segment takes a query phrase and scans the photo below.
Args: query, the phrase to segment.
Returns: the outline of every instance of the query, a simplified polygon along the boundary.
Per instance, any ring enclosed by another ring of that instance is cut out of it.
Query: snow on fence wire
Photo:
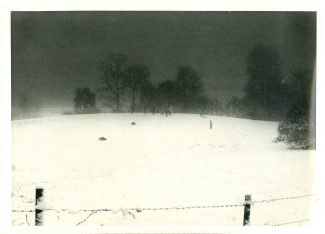
[[[243,226],[248,226],[250,223],[250,215],[251,207],[255,204],[259,204],[268,203],[286,200],[295,200],[315,196],[315,194],[309,194],[294,196],[283,197],[279,198],[267,199],[253,201],[250,194],[246,194],[244,203],[233,204],[213,205],[204,205],[176,207],[157,207],[153,208],[149,207],[139,208],[124,208],[122,212],[126,212],[134,217],[133,213],[131,211],[139,212],[146,211],[165,211],[176,210],[199,209],[212,209],[223,208],[244,207]],[[35,212],[35,226],[39,226],[43,225],[43,216],[44,212],[48,211],[63,212],[75,213],[82,212],[89,212],[90,214],[84,219],[76,224],[77,226],[85,222],[93,215],[100,212],[115,212],[115,210],[107,208],[99,209],[80,209],[76,211],[72,211],[71,209],[61,209],[45,208],[44,203],[43,192],[43,188],[36,188],[35,199],[35,210],[23,210],[13,209],[12,212],[29,213]],[[274,224],[264,224],[270,226],[280,226],[299,223],[307,222],[313,219],[302,219],[300,220],[295,220],[290,222]],[[29,226],[29,222],[26,214],[26,221]]]

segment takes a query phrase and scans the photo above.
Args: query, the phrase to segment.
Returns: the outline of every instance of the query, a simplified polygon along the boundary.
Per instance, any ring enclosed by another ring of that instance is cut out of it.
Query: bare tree
[[[203,86],[199,75],[198,74],[191,66],[186,65],[184,66],[180,66],[178,69],[176,78],[176,82],[178,97],[181,104],[184,112],[187,112],[190,107],[190,106],[194,101],[203,91]]]
[[[141,95],[140,93],[141,102],[143,106],[143,112],[146,113],[149,107],[153,114],[155,113],[156,107],[157,90],[155,86],[149,81],[151,80],[145,80],[141,86],[140,91]]]
[[[245,87],[245,98],[248,106],[252,108],[251,113],[252,117],[267,119],[273,118],[271,117],[280,115],[283,110],[283,105],[286,95],[284,92],[282,82],[281,60],[280,55],[273,47],[261,44],[257,44],[249,53],[247,59],[247,65],[248,81]]]
[[[77,88],[75,91],[74,104],[75,112],[80,113],[90,113],[95,111],[96,99],[96,97],[94,93],[90,91],[91,90],[87,87],[83,88]]]
[[[131,103],[131,111],[133,114],[135,109],[137,96],[141,89],[142,84],[143,85],[150,75],[150,73],[147,67],[143,65],[132,65],[128,67],[126,71],[126,75],[124,81],[125,87],[130,91]]]
[[[102,92],[108,92],[110,95],[114,100],[115,104],[115,108],[114,112],[119,112],[120,108],[120,103],[122,94],[123,94],[125,88],[123,85],[124,80],[125,76],[127,57],[123,54],[117,53],[111,55],[108,62],[104,62],[103,65],[104,75],[102,79],[104,86],[99,90]]]
[[[176,85],[175,81],[171,80],[167,80],[159,83],[158,86],[157,91],[159,96],[158,98],[158,102],[161,109],[161,112],[163,112],[167,110],[171,107],[171,105],[175,104],[177,99],[177,94]]]

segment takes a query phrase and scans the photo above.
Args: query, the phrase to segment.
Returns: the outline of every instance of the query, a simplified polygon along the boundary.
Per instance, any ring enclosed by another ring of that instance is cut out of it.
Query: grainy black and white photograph
[[[311,208],[317,199],[314,189],[314,179],[316,140],[316,12],[308,11],[105,11],[11,11],[11,74],[12,192],[12,226],[100,226],[139,225],[244,226],[309,226],[313,219]]]

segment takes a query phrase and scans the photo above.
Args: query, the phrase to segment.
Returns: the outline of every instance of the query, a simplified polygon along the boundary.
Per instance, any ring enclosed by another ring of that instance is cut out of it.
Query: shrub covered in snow
[[[315,148],[315,126],[312,125],[316,122],[313,116],[315,116],[315,111],[312,106],[312,98],[313,70],[299,70],[292,73],[292,77],[289,81],[287,89],[288,89],[288,96],[290,97],[288,101],[289,106],[287,110],[283,121],[279,124],[278,131],[278,141],[284,141],[290,144],[294,148],[307,149],[311,148]]]
[[[279,124],[278,129],[278,136],[276,140],[278,142],[285,142],[289,144],[292,148],[301,149],[306,149],[315,148],[315,143],[313,138],[311,134],[312,128],[311,124],[310,124],[305,121],[301,121],[295,122],[284,121]]]

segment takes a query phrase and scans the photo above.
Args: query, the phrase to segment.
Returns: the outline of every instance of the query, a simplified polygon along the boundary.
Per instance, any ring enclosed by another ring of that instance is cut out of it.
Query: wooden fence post
[[[243,226],[248,226],[250,223],[250,217],[251,201],[251,195],[245,195],[245,198],[244,213]]]
[[[35,199],[35,226],[42,226],[43,224],[43,216],[44,206],[44,202],[43,198],[44,192],[43,188],[36,188]]]

